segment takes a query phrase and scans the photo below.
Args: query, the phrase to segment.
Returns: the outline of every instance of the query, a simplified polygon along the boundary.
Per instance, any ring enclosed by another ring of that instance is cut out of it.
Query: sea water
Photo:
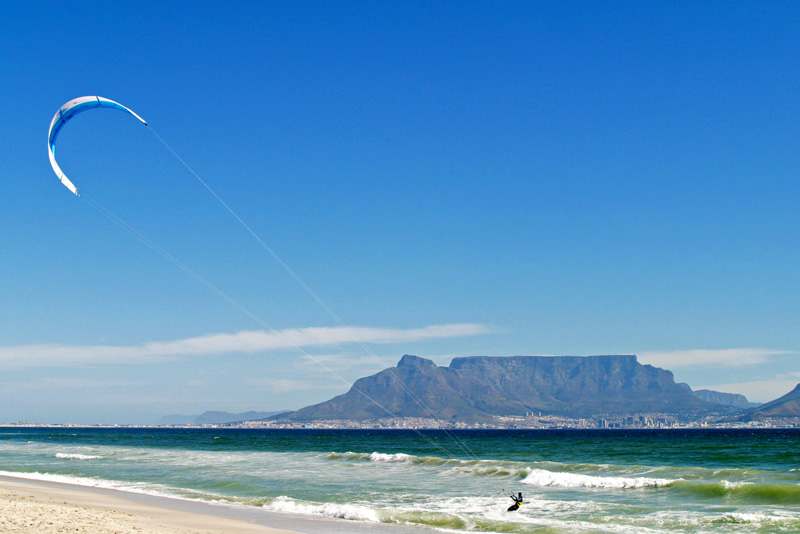
[[[0,475],[68,483],[220,504],[235,508],[315,518],[336,518],[363,523],[416,526],[422,531],[530,533],[800,533],[800,430],[473,430],[467,431],[168,429],[92,428],[34,428],[0,427]],[[505,511],[512,502],[508,495],[522,491],[525,501],[517,512]]]

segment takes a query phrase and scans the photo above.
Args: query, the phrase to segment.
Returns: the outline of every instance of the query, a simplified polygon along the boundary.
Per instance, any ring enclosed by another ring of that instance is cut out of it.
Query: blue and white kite
[[[105,107],[118,109],[126,112],[132,115],[147,126],[147,122],[134,112],[128,108],[114,101],[98,96],[87,96],[74,99],[61,106],[53,118],[49,129],[48,142],[49,156],[52,167],[54,171],[64,185],[77,196],[78,192],[74,185],[66,176],[60,168],[55,159],[55,142],[58,135],[64,124],[76,115],[89,109]]]

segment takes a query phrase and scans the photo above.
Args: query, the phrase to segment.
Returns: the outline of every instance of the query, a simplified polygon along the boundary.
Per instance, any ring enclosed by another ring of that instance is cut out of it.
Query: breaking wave
[[[524,528],[520,529],[520,525],[504,520],[476,517],[469,513],[449,512],[427,509],[391,509],[375,508],[359,504],[310,503],[299,501],[283,496],[262,505],[268,511],[309,515],[313,515],[372,523],[424,526],[447,531],[512,532],[529,532]],[[530,532],[540,532],[536,529]]]
[[[377,510],[367,507],[353,504],[333,503],[309,503],[299,501],[283,496],[277,498],[270,502],[263,505],[266,510],[277,512],[285,512],[306,515],[320,515],[328,517],[377,523],[382,521]]]
[[[103,457],[101,456],[72,453],[56,453],[55,457],[60,459],[83,460],[90,460],[103,459]]]
[[[416,456],[403,453],[382,453],[378,452],[366,453],[347,452],[343,453],[338,453],[334,452],[327,455],[328,459],[335,460],[357,462],[361,461],[418,464],[437,465],[444,465],[453,463],[458,464],[465,461],[454,459],[444,459],[437,457],[430,456],[424,457]]]
[[[710,483],[704,483],[682,480],[678,480],[671,487],[676,491],[684,493],[700,498],[715,499],[737,502],[748,503],[787,504],[800,504],[800,484],[763,484],[748,482],[731,482],[726,480]]]
[[[564,472],[556,472],[539,469],[533,469],[527,477],[521,483],[537,486],[550,486],[568,488],[599,488],[624,489],[668,486],[676,482],[675,480],[645,477],[599,476],[595,476]]]
[[[429,467],[439,467],[475,476],[484,477],[511,478],[530,485],[544,486],[598,488],[637,488],[670,485],[675,479],[639,476],[630,476],[631,470],[637,468],[587,464],[574,465],[551,462],[532,462],[528,463],[515,461],[447,459],[435,457],[420,457],[402,453],[390,454],[376,452],[368,453],[345,452],[347,453],[331,453],[326,457],[332,460],[355,462],[376,462],[399,463]],[[616,476],[596,476],[597,471],[609,473],[623,471]],[[646,468],[640,467],[638,471],[646,471]],[[594,473],[589,475],[584,472]]]

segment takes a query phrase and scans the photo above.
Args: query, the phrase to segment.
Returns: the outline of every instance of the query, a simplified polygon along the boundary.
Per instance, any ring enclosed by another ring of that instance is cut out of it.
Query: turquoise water
[[[360,522],[413,525],[447,532],[559,533],[757,533],[800,532],[800,430],[532,431],[443,431],[164,429],[36,428],[0,428],[0,475],[64,482],[216,503],[256,510],[320,517],[335,517]],[[511,502],[508,493],[523,491],[525,502],[518,512],[505,512]]]

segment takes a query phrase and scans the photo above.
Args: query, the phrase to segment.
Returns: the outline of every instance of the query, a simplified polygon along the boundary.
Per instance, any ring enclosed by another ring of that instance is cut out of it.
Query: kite
[[[57,163],[55,157],[55,142],[58,135],[65,123],[78,114],[89,109],[98,108],[102,107],[122,110],[132,115],[147,126],[147,122],[130,109],[123,105],[111,100],[97,96],[85,96],[71,100],[59,108],[52,120],[49,131],[48,140],[49,157],[52,167],[62,184],[66,186],[73,194],[78,195],[78,191],[76,187],[65,175]]]

